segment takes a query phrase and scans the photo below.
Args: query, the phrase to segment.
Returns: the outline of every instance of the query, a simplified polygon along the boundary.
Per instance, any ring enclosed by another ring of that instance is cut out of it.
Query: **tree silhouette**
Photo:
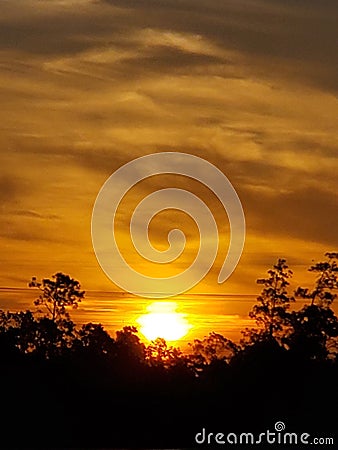
[[[145,346],[137,335],[138,331],[136,327],[132,326],[126,326],[121,330],[116,332],[116,340],[115,338],[117,354],[121,364],[126,363],[133,364],[137,364],[144,363],[145,355]]]
[[[283,340],[289,349],[301,357],[307,359],[325,360],[331,354],[337,354],[338,320],[331,308],[326,308],[310,304],[312,305],[305,305],[300,311],[296,311],[291,314],[291,320],[292,326],[291,331]]]
[[[79,282],[68,275],[59,272],[52,276],[52,279],[44,279],[40,282],[37,281],[36,277],[32,277],[29,287],[34,287],[39,289],[41,293],[34,303],[37,306],[44,306],[47,311],[47,315],[54,321],[61,319],[63,317],[68,318],[66,307],[70,306],[74,308],[78,308],[78,303],[84,298],[85,292],[81,291],[81,287]]]
[[[320,307],[329,307],[336,298],[338,293],[333,292],[338,289],[338,266],[337,262],[338,258],[338,253],[334,252],[328,252],[324,255],[328,258],[326,261],[317,263],[313,265],[308,270],[317,274],[315,285],[313,289],[299,287],[295,293],[296,297],[310,300],[310,305],[317,305]]]
[[[212,332],[202,340],[196,338],[190,345],[189,364],[193,366],[198,373],[204,370],[209,366],[221,362],[228,364],[234,356],[240,351],[240,347],[220,334]]]
[[[157,338],[148,345],[145,349],[145,359],[151,367],[162,367],[166,369],[176,366],[180,365],[185,364],[184,355],[180,349],[172,346],[168,346],[164,338]]]
[[[292,277],[293,272],[289,269],[285,259],[278,259],[277,263],[268,272],[269,277],[257,280],[257,284],[265,285],[262,291],[257,298],[258,304],[255,305],[248,315],[255,320],[259,328],[250,330],[248,328],[244,333],[244,343],[246,338],[253,343],[265,339],[277,339],[279,342],[285,330],[290,324],[290,315],[288,311],[290,304],[294,301],[294,297],[289,296],[287,288],[290,285],[288,279]]]
[[[316,263],[309,268],[309,271],[317,274],[313,289],[298,287],[295,293],[296,297],[308,300],[309,304],[305,305],[300,311],[294,311],[291,315],[291,319],[292,327],[291,332],[283,339],[290,349],[303,357],[313,359],[325,359],[331,354],[336,355],[338,348],[337,344],[338,330],[338,320],[331,308],[332,302],[337,298],[338,280],[338,267],[337,263],[338,253],[330,252],[325,254],[327,261]]]
[[[22,353],[28,353],[35,350],[36,326],[34,315],[31,311],[22,312],[8,312],[0,311],[0,333],[3,339],[3,341],[6,340],[8,346],[21,352]]]
[[[7,337],[7,341],[15,348],[24,354],[29,354],[46,359],[61,355],[72,346],[76,336],[75,331],[75,324],[69,320],[61,319],[57,322],[45,317],[36,318],[31,311],[11,312],[6,312],[0,311],[0,334]]]
[[[115,341],[102,326],[101,324],[88,323],[83,325],[80,329],[77,334],[80,347],[88,352],[98,355],[115,355]]]

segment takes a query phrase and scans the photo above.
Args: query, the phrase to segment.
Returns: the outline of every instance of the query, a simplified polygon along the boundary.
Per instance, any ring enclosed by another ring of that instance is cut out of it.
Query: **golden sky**
[[[119,167],[133,158],[155,152],[172,151],[187,152],[206,159],[221,169],[236,189],[243,205],[247,227],[246,242],[241,261],[233,275],[222,286],[215,283],[227,250],[227,220],[216,199],[198,184],[175,177],[152,180],[131,193],[121,214],[121,240],[127,258],[141,271],[148,270],[134,254],[127,236],[128,209],[149,190],[172,185],[189,189],[205,199],[217,220],[222,238],[218,256],[212,270],[192,292],[256,293],[255,282],[278,257],[286,257],[301,283],[312,260],[320,260],[326,251],[338,249],[337,187],[338,151],[337,122],[337,1],[299,0],[231,0],[222,2],[215,0],[0,0],[0,86],[1,94],[0,181],[1,219],[0,286],[22,287],[34,275],[41,279],[61,270],[80,280],[85,289],[112,290],[117,289],[99,268],[91,243],[90,222],[94,201],[103,183]],[[155,220],[150,232],[154,245],[161,249],[176,218],[165,212]],[[167,273],[172,273],[189,264],[196,247],[194,227],[185,217],[180,220],[190,240],[184,254]]]

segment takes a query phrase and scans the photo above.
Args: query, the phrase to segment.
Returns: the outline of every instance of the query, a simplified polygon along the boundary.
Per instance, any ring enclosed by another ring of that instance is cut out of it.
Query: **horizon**
[[[76,309],[69,309],[70,317],[78,327],[88,322],[99,323],[113,336],[125,326],[135,326],[138,330],[142,342],[148,344],[152,341],[143,334],[138,319],[150,313],[146,310],[154,303],[175,303],[177,313],[184,315],[191,327],[185,335],[178,339],[166,339],[168,344],[187,350],[187,343],[192,343],[196,339],[202,339],[213,331],[235,342],[239,342],[242,337],[242,331],[246,328],[253,328],[257,326],[254,319],[249,318],[249,313],[257,302],[258,292],[250,294],[221,294],[199,293],[187,293],[174,297],[163,299],[152,299],[138,297],[124,291],[109,291],[89,290],[85,289],[85,297]],[[33,301],[38,297],[39,291],[28,287],[2,287],[0,289],[0,309],[14,312],[21,310],[36,310]],[[302,307],[307,302],[303,299],[296,299],[291,309],[296,310]],[[333,301],[332,310],[338,315],[338,304]],[[15,296],[15,303],[11,296],[6,300],[6,291]],[[21,293],[21,301],[15,294]],[[16,303],[16,308],[10,306]]]

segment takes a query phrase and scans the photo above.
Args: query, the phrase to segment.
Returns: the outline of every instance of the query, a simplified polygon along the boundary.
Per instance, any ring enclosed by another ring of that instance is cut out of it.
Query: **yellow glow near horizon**
[[[136,321],[141,325],[140,332],[149,340],[154,340],[157,338],[162,338],[168,341],[175,341],[180,339],[186,335],[192,326],[186,319],[184,314],[176,312],[178,305],[174,302],[155,302],[147,307],[147,313],[139,317]]]

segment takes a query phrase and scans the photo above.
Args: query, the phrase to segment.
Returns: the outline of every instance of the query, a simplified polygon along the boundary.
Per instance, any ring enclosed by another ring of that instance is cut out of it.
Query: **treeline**
[[[325,261],[313,265],[309,270],[315,274],[314,286],[310,288],[299,287],[295,292],[290,292],[289,283],[292,273],[282,258],[269,270],[266,278],[257,280],[263,289],[250,313],[256,324],[255,328],[243,330],[241,342],[236,343],[213,331],[205,338],[191,343],[187,352],[170,346],[161,338],[146,346],[139,338],[136,327],[126,327],[110,336],[100,324],[87,323],[78,328],[70,317],[68,309],[78,306],[85,296],[78,281],[60,272],[40,282],[33,278],[29,285],[39,290],[35,311],[8,312],[0,311],[0,384],[2,392],[2,447],[23,448],[179,448],[196,448],[195,435],[203,428],[216,432],[260,432],[272,427],[277,420],[282,420],[290,430],[334,437],[337,428],[338,414],[333,405],[338,405],[338,319],[331,307],[337,296],[338,253],[327,253]],[[290,307],[298,298],[301,302],[301,308]]]

